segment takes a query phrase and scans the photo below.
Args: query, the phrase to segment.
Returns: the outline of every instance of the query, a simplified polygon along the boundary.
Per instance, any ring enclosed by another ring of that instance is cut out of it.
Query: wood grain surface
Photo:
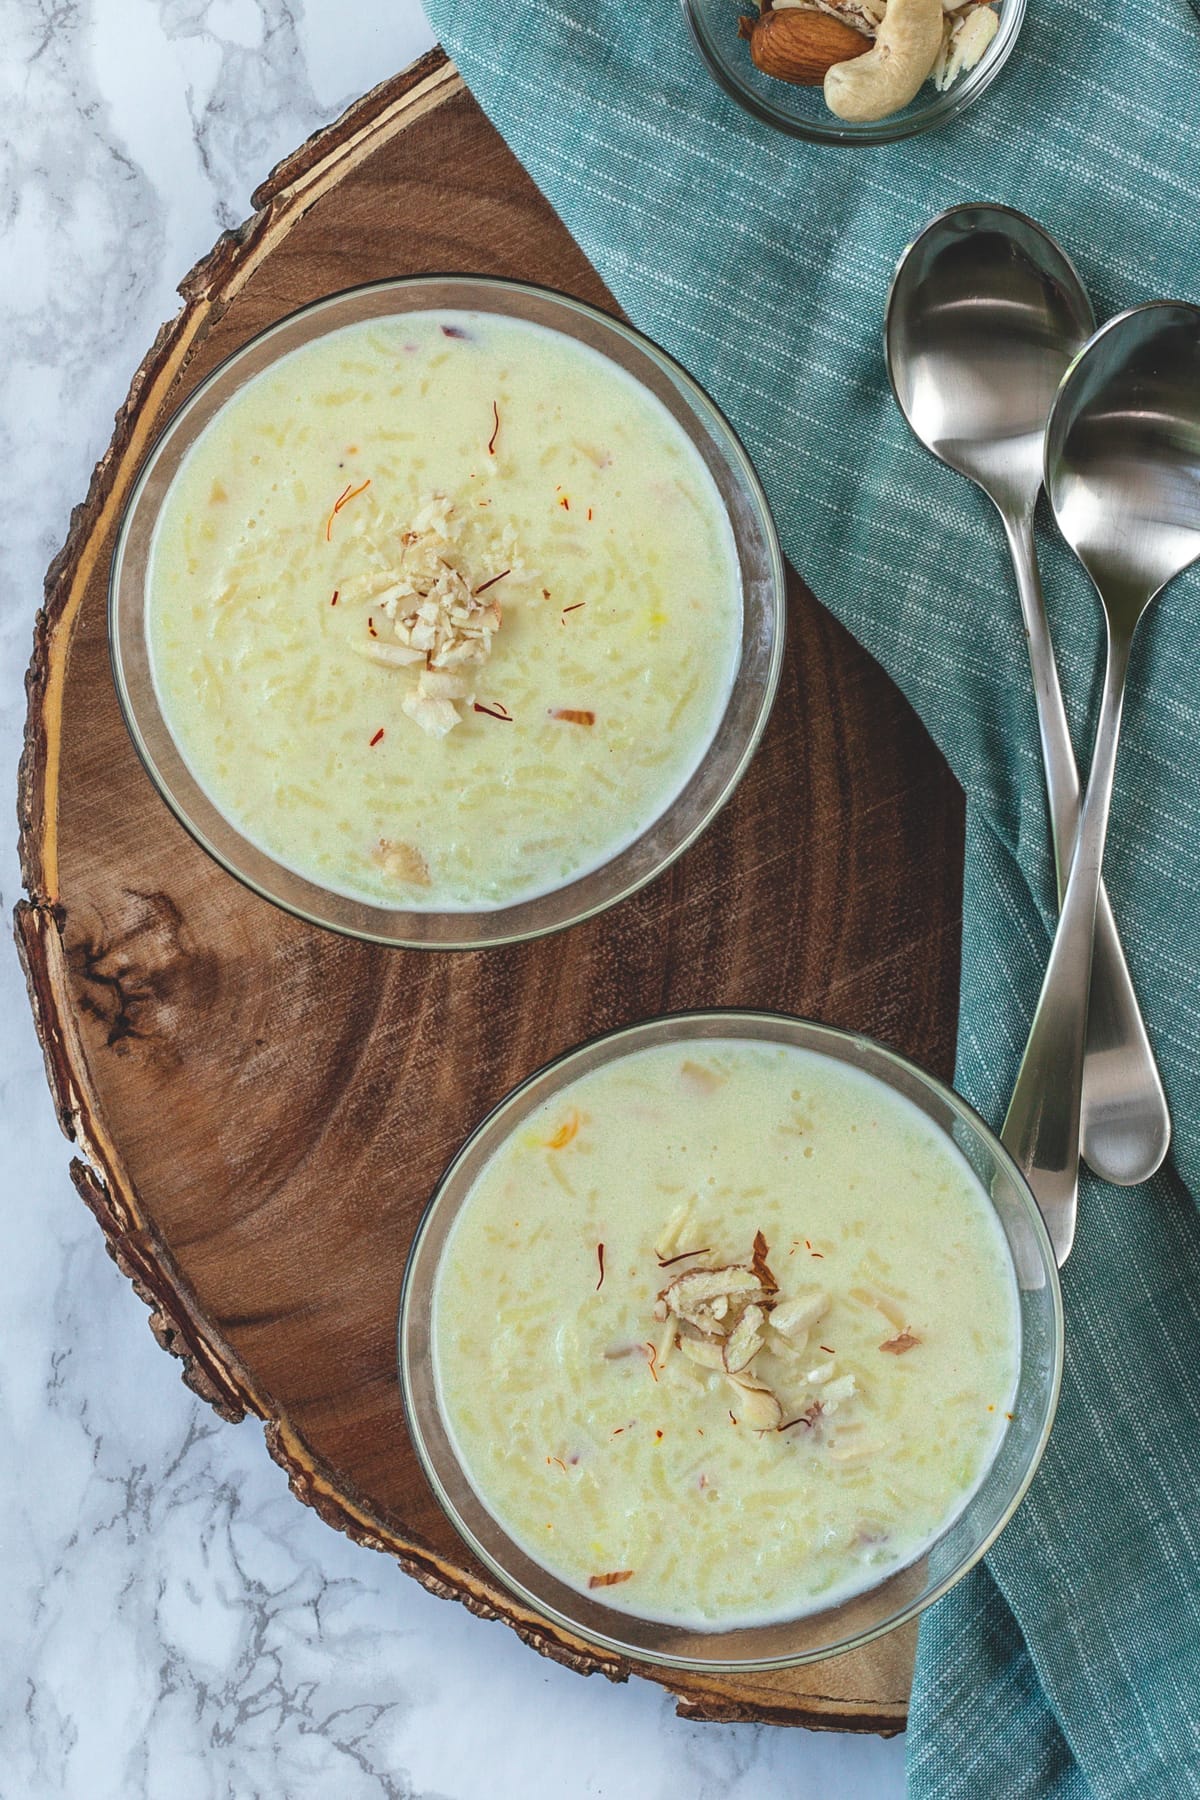
[[[774,716],[749,774],[714,828],[662,878],[610,914],[543,942],[476,954],[398,952],[340,939],[285,916],[223,874],[177,826],[143,774],[121,721],[108,664],[104,599],[114,532],[137,466],[166,415],[222,357],[296,305],[357,282],[416,271],[459,270],[532,278],[616,311],[610,295],[439,52],[373,93],[283,163],[254,196],[255,213],[186,278],[183,310],[148,353],[48,582],[33,655],[19,801],[26,900],[17,907],[17,932],[60,1120],[80,1151],[72,1172],[117,1261],[150,1306],[157,1339],[184,1360],[184,1380],[228,1419],[256,1413],[298,1496],[362,1543],[389,1552],[426,1586],[511,1623],[534,1647],[581,1670],[661,1679],[689,1716],[891,1731],[903,1725],[913,1650],[911,1630],[821,1666],[731,1679],[633,1669],[524,1611],[465,1552],[426,1488],[404,1430],[395,1365],[396,1308],[407,1246],[437,1176],[468,1130],[519,1077],[584,1037],[659,1011],[718,1003],[781,1009],[868,1031],[945,1075],[951,1070],[958,978],[962,796],[910,709],[875,664],[793,579],[788,659]]]

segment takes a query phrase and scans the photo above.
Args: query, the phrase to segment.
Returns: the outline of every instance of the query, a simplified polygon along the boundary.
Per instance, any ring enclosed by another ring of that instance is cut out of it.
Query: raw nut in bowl
[[[959,75],[976,67],[999,28],[991,0],[763,0],[758,22],[742,18],[738,30],[748,40],[754,65],[770,77],[800,85],[822,85],[827,105],[841,120],[871,122],[892,116],[912,101],[929,78],[944,92]]]
[[[748,40],[752,61],[764,74],[802,86],[822,86],[830,67],[870,51],[870,41],[864,34],[827,13],[790,6],[770,7],[762,12],[756,22],[744,16],[739,22],[740,34]]]
[[[933,71],[942,47],[943,19],[941,0],[889,0],[877,28],[873,46],[866,56],[835,65],[826,74],[823,93],[831,111],[847,121],[870,122],[891,116],[914,98]]]
[[[878,143],[894,141],[949,122],[983,93],[1008,61],[1023,23],[1026,0],[889,0],[795,0],[761,0],[758,17],[744,17],[735,34],[725,0],[682,0],[683,10],[703,59],[720,86],[748,112],[790,134],[822,143]]]

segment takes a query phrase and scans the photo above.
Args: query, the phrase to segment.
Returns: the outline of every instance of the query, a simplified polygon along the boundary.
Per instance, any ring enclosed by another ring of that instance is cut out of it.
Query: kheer
[[[660,818],[694,773],[720,724],[738,664],[742,601],[733,534],[714,480],[684,431],[660,401],[600,353],[543,327],[478,312],[425,311],[335,329],[265,368],[215,414],[191,449],[165,497],[151,550],[146,612],[154,681],[163,715],[196,780],[236,829],[287,867],[335,892],[406,910],[477,910],[509,905],[561,886],[610,859]]]
[[[916,1107],[871,1076],[808,1050],[756,1041],[711,1038],[634,1050],[568,1083],[499,1145],[477,1176],[451,1229],[434,1281],[432,1337],[439,1408],[469,1479],[490,1513],[529,1555],[570,1585],[641,1617],[698,1629],[766,1623],[832,1605],[916,1559],[964,1507],[998,1451],[1016,1391],[1020,1342],[1016,1280],[993,1208],[966,1160]]]

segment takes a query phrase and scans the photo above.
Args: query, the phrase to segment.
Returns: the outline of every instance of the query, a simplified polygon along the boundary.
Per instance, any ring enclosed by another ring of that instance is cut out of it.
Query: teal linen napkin
[[[1149,296],[1200,297],[1200,27],[1185,0],[1034,0],[1013,62],[991,92],[950,129],[888,148],[832,150],[793,142],[750,120],[717,90],[699,63],[675,5],[650,0],[430,0],[434,23],[476,95],[634,321],[692,369],[732,418],[761,469],[790,559],[909,696],[964,785],[969,805],[958,1086],[995,1125],[1002,1119],[1044,968],[1053,914],[1053,872],[1030,681],[1011,574],[991,508],[967,484],[934,464],[911,438],[888,393],[880,347],[885,292],[899,252],[933,213],[962,200],[999,199],[1039,217],[1075,258],[1102,317]],[[1029,1496],[987,1560],[924,1618],[909,1740],[910,1792],[966,1800],[1200,1795],[1200,1228],[1193,1196],[1200,1191],[1200,783],[1200,580],[1193,571],[1177,581],[1149,618],[1135,653],[1107,863],[1110,891],[1169,1090],[1176,1128],[1172,1168],[1136,1191],[1083,1181],[1079,1238],[1064,1275],[1068,1339],[1062,1406],[1046,1457]],[[1098,695],[1099,618],[1086,578],[1047,526],[1043,565],[1069,711],[1085,767]]]

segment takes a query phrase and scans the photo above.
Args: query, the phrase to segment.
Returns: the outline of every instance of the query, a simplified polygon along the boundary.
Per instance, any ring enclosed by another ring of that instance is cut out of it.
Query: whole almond
[[[740,19],[739,33],[748,39],[752,61],[762,73],[797,85],[821,86],[829,67],[863,55],[872,48],[871,40],[825,13],[789,8],[765,11],[757,20]]]

